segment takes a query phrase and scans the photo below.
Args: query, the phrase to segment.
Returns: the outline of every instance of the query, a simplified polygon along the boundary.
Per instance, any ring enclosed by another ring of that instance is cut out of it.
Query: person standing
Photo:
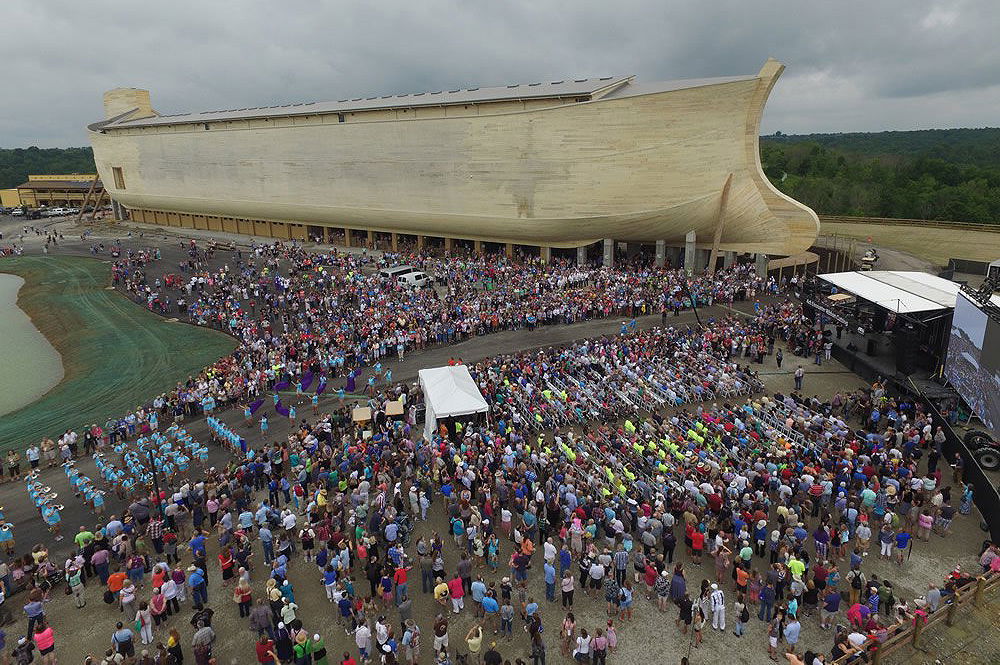
[[[54,640],[54,636],[52,628],[43,622],[35,626],[35,631],[33,635],[34,642],[39,651],[42,665],[55,665],[56,661]]]
[[[725,598],[723,590],[719,588],[717,584],[711,584],[712,593],[710,595],[710,599],[712,611],[712,625],[715,630],[725,631]]]
[[[804,374],[804,370],[801,365],[798,365],[793,375],[794,379],[795,390],[801,390],[802,388]]]
[[[739,593],[734,604],[734,610],[736,617],[736,623],[734,633],[737,637],[741,637],[744,633],[746,624],[750,619],[750,614],[746,604],[746,600],[743,593]]]
[[[208,665],[212,655],[212,647],[216,638],[214,630],[203,621],[199,621],[197,629],[192,638],[192,647],[197,665]]]
[[[759,598],[760,602],[760,606],[758,614],[758,618],[762,621],[771,621],[776,594],[773,581],[769,578],[766,585],[761,589]]]
[[[115,631],[112,636],[112,645],[116,653],[121,655],[124,659],[128,660],[134,658],[135,654],[134,641],[134,634],[131,628],[125,627],[122,622],[117,622]]]
[[[33,635],[35,625],[44,621],[45,618],[43,600],[43,593],[40,589],[36,588],[29,591],[28,601],[23,608],[28,620],[28,624],[26,638],[31,639]]]
[[[470,656],[473,662],[477,665],[481,664],[481,649],[483,638],[483,628],[477,623],[472,626],[468,632],[465,639]]]
[[[801,629],[801,625],[796,617],[792,616],[791,619],[785,627],[783,633],[785,639],[787,643],[789,652],[794,654],[796,650],[796,646],[799,639]]]
[[[68,586],[74,598],[75,605],[77,609],[83,608],[86,604],[84,596],[83,569],[72,564],[66,571],[65,575]]]

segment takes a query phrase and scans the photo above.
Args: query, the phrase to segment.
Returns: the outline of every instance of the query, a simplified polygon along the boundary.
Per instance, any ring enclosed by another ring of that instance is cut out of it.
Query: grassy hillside
[[[18,303],[61,355],[65,372],[63,380],[39,400],[0,418],[0,452],[47,436],[55,438],[68,427],[76,429],[88,423],[103,423],[109,416],[125,413],[165,391],[233,350],[236,341],[221,332],[182,323],[169,322],[106,287],[110,281],[110,265],[97,259],[63,256],[23,256],[3,259],[0,270],[22,276],[26,282],[19,293]]]
[[[35,147],[28,148],[4,149],[0,148],[0,189],[16,187],[27,180],[29,174],[43,175],[48,174],[79,173],[96,173],[91,147],[71,148],[52,148],[42,149]]]
[[[778,188],[822,214],[872,216],[991,223],[1000,222],[1000,129],[988,128],[850,134],[780,135],[762,137],[761,158],[765,173]]]

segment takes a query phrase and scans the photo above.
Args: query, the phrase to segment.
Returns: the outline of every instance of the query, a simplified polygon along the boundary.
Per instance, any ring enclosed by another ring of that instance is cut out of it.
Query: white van
[[[432,278],[425,273],[418,271],[413,272],[397,276],[397,282],[402,285],[412,288],[422,288],[431,284],[432,284]]]
[[[416,272],[418,271],[415,267],[406,265],[384,268],[379,271],[379,275],[394,280],[403,275]]]

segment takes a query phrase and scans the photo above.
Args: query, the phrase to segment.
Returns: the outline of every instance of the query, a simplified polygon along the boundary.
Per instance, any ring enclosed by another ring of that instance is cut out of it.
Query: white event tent
[[[922,272],[894,271],[854,271],[818,275],[819,278],[862,299],[894,312],[901,314],[949,309],[954,309],[960,285],[952,281]]]
[[[420,386],[423,392],[426,406],[425,425],[425,435],[429,440],[436,431],[438,419],[488,412],[489,407],[465,365],[458,365],[424,369],[419,370],[418,374]]]

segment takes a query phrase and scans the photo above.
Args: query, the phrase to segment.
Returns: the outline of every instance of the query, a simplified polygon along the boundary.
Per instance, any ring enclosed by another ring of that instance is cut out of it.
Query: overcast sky
[[[803,133],[1000,125],[1000,0],[839,0],[835,1],[735,0],[430,0],[355,2],[280,0],[125,2],[118,0],[3,0],[1,54],[6,67],[0,121],[0,147],[86,145],[85,125],[103,118],[102,92],[118,86],[150,88],[154,108],[163,113],[219,109],[616,74],[635,74],[645,80],[753,74],[770,55],[788,66],[767,107],[762,132]]]

